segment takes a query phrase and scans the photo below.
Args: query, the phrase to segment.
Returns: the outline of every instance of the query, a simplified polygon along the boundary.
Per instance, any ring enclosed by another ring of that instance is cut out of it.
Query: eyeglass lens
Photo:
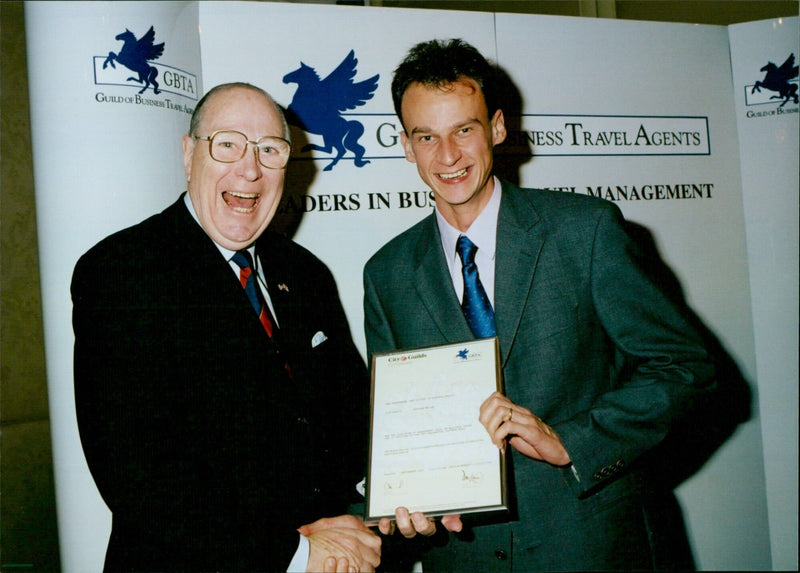
[[[211,137],[210,148],[212,158],[221,162],[235,162],[243,157],[247,149],[248,141],[245,135],[234,131],[219,131]],[[258,161],[267,168],[280,168],[284,167],[289,158],[290,148],[284,140],[278,138],[266,136],[261,138],[256,142]]]

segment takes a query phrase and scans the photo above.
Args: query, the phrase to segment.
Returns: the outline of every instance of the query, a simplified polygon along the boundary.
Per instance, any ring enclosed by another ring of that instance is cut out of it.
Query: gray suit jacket
[[[529,409],[553,427],[568,450],[578,477],[568,468],[558,468],[511,451],[510,485],[516,499],[514,510],[500,523],[475,522],[462,534],[438,540],[424,556],[425,571],[639,568],[652,566],[653,516],[647,514],[647,484],[635,462],[664,438],[671,427],[712,384],[713,369],[700,337],[644,270],[638,248],[625,232],[623,217],[615,205],[592,197],[518,188],[505,182],[498,222],[496,259],[495,312],[506,395],[514,402]],[[369,353],[463,341],[473,337],[462,313],[448,273],[435,218],[433,214],[389,242],[371,258],[364,270],[366,339]]]

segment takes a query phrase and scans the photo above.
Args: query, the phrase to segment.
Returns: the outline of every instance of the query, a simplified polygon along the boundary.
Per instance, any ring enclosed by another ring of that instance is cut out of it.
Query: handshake
[[[344,515],[336,517],[321,519],[298,528],[299,533],[307,538],[309,542],[308,572],[341,573],[372,572],[379,565],[381,553],[381,538],[372,531],[369,526],[360,519],[351,515]],[[429,536],[436,532],[435,521],[418,512],[410,514],[406,508],[401,507],[396,510],[395,521],[383,517],[377,525],[378,529],[383,535],[392,535],[396,529],[407,539],[419,534]],[[442,518],[442,524],[448,531],[460,531],[462,524],[459,515],[447,515]]]

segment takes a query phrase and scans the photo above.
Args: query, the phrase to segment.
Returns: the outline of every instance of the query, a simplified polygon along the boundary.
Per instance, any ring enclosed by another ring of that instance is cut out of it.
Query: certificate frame
[[[490,436],[478,419],[480,404],[495,391],[503,392],[498,339],[493,337],[448,344],[373,354],[371,362],[371,403],[369,461],[366,483],[366,520],[371,522],[383,517],[393,517],[396,507],[407,507],[410,512],[420,511],[429,516],[508,511],[506,456],[492,442]]]

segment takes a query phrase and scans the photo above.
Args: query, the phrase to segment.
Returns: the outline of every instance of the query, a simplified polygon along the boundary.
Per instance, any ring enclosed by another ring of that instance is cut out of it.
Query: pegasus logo
[[[147,33],[138,40],[132,32],[126,28],[125,32],[118,34],[114,39],[125,42],[119,53],[109,52],[103,64],[103,70],[110,64],[112,68],[116,69],[115,60],[132,71],[138,73],[138,77],[129,77],[126,81],[135,81],[139,83],[144,83],[144,87],[137,93],[142,94],[151,84],[155,94],[160,94],[159,85],[156,79],[158,72],[156,68],[148,64],[148,61],[158,59],[164,52],[164,43],[154,44],[155,33],[152,25]]]
[[[462,349],[457,352],[457,356],[458,358],[466,360],[470,351],[467,349]]]
[[[771,91],[778,92],[778,95],[771,96],[770,99],[784,99],[779,107],[783,107],[791,98],[796,105],[798,102],[798,84],[789,81],[798,77],[798,66],[794,65],[794,54],[790,54],[784,63],[779,67],[770,61],[763,67],[759,70],[766,73],[762,81],[756,81],[751,90],[751,95],[757,91],[760,93],[762,87]]]
[[[364,127],[360,122],[343,118],[341,113],[361,106],[371,99],[378,86],[379,73],[359,83],[353,83],[358,61],[352,49],[341,63],[325,79],[321,80],[315,69],[301,62],[300,67],[284,76],[283,84],[296,83],[298,87],[287,110],[287,121],[311,134],[322,135],[324,145],[308,144],[301,149],[302,152],[313,150],[328,153],[336,149],[336,157],[323,169],[328,172],[335,166],[348,150],[353,153],[355,166],[360,168],[370,162],[364,158],[365,148],[357,142],[364,133]]]

